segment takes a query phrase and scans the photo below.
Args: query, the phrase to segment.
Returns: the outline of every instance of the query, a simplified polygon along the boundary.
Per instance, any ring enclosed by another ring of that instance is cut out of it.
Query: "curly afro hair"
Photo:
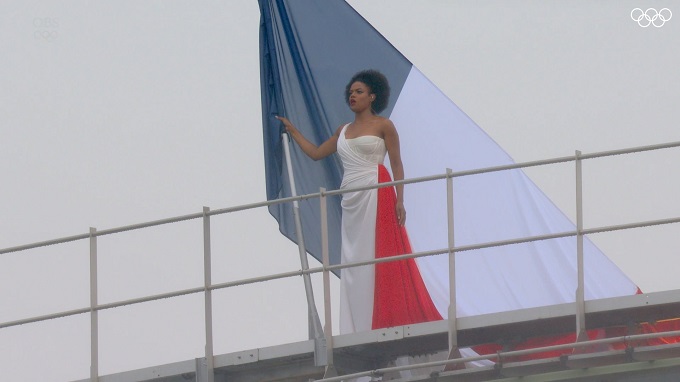
[[[372,110],[374,114],[378,114],[384,110],[388,104],[390,93],[390,87],[387,78],[377,70],[370,69],[368,70],[360,71],[353,76],[346,86],[345,93],[345,99],[349,106],[349,94],[351,85],[357,81],[363,83],[369,87],[371,94],[375,94],[375,99],[372,105]]]

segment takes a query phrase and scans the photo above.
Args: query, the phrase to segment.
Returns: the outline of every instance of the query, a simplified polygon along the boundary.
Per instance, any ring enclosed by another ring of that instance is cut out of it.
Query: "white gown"
[[[343,269],[341,276],[340,330],[342,334],[443,319],[431,299],[416,263],[413,259],[409,259],[375,265],[366,265]],[[399,225],[395,210],[396,198],[394,186],[342,194],[341,260],[343,264],[360,262],[412,253],[411,245],[404,227]],[[383,163],[387,150],[383,139],[376,136],[363,136],[351,139],[345,138],[346,125],[341,131],[336,148],[344,166],[343,189],[374,185],[392,180]]]
[[[378,194],[376,189],[343,194],[342,203],[341,262],[344,263],[373,260],[375,251],[375,228]],[[341,270],[340,329],[341,334],[371,330],[375,279],[375,267],[371,265],[347,268]],[[343,126],[337,145],[337,151],[343,163],[344,173],[341,189],[378,184],[378,165],[383,163],[386,153],[386,147],[382,138],[375,136],[363,136],[347,140],[344,135],[348,125]]]
[[[408,260],[379,265],[378,282],[376,288],[376,266],[368,265],[343,269],[341,275],[340,318],[340,334],[372,330],[377,325],[372,321],[411,323],[441,319],[423,283],[415,261]],[[369,261],[379,257],[391,256],[411,251],[405,229],[398,227],[394,213],[394,197],[386,196],[385,189],[373,189],[342,194],[341,259],[342,263]],[[376,136],[363,136],[351,139],[344,137],[348,124],[341,131],[337,145],[337,151],[343,164],[344,174],[341,189],[374,185],[382,181],[389,181],[387,171],[382,166],[387,150],[383,139]],[[434,356],[424,355],[417,360],[407,355],[393,361],[400,366],[446,358],[447,351]],[[436,369],[427,368],[398,373],[394,376],[407,377],[427,375]],[[366,376],[351,381],[362,382],[372,380]],[[411,301],[407,304],[393,303],[395,299]],[[377,310],[383,309],[382,314],[374,313],[374,302],[378,305]],[[384,239],[391,243],[382,245]],[[383,278],[391,279],[387,283]],[[379,323],[378,327],[385,326]]]

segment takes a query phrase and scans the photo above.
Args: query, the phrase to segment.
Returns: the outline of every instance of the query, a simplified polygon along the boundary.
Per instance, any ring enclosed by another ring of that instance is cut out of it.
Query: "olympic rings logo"
[[[639,24],[640,27],[647,27],[651,25],[658,28],[661,27],[668,21],[672,18],[672,12],[668,8],[664,8],[659,11],[653,8],[649,8],[644,11],[640,8],[636,8],[631,11],[631,19]]]

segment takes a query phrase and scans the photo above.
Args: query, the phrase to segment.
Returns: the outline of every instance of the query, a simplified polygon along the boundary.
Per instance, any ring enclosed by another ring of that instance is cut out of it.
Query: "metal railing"
[[[680,147],[680,141],[663,144],[586,154],[576,151],[575,155],[457,172],[449,170],[443,174],[415,178],[350,189],[327,191],[323,189],[316,193],[213,210],[205,206],[202,212],[103,230],[91,228],[88,233],[1,249],[0,255],[15,252],[87,239],[90,244],[90,306],[77,309],[0,323],[0,329],[82,314],[89,313],[91,318],[91,381],[97,381],[99,377],[98,324],[98,312],[108,309],[197,293],[204,293],[207,376],[207,380],[212,382],[214,377],[213,350],[212,291],[243,285],[318,273],[323,273],[324,297],[326,354],[314,356],[322,358],[332,369],[333,363],[330,294],[330,272],[352,267],[449,253],[449,274],[451,305],[449,314],[449,337],[449,351],[457,347],[455,303],[455,253],[486,248],[575,236],[577,240],[578,285],[576,303],[576,319],[577,335],[585,331],[585,322],[582,239],[584,235],[652,226],[679,223],[680,217],[670,218],[584,229],[583,223],[582,200],[581,196],[582,178],[581,164],[583,160]],[[455,178],[487,173],[562,163],[574,162],[576,169],[576,230],[462,246],[454,246],[453,227],[453,182]],[[397,185],[443,180],[447,182],[449,238],[448,247],[369,261],[330,265],[328,258],[328,238],[326,214],[326,197],[344,193]],[[320,199],[321,207],[323,265],[319,267],[213,284],[211,278],[211,239],[210,217],[280,204],[302,201],[308,199]],[[197,287],[103,304],[99,303],[97,297],[97,237],[196,219],[203,219],[204,269],[204,285]],[[328,381],[338,380],[327,373]],[[440,364],[463,362],[451,360]]]

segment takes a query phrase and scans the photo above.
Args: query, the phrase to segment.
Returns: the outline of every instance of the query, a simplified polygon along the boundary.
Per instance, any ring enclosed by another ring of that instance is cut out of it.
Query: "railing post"
[[[204,247],[204,273],[205,323],[205,327],[206,343],[205,347],[206,367],[207,369],[205,375],[207,378],[204,382],[214,382],[214,356],[213,339],[212,306],[211,271],[211,239],[210,235],[211,231],[210,226],[210,208],[203,206],[203,225]]]
[[[320,189],[320,211],[321,233],[322,256],[323,270],[324,304],[324,313],[325,317],[324,332],[326,343],[327,365],[325,369],[324,378],[328,378],[337,376],[337,372],[334,366],[333,351],[332,326],[331,298],[330,285],[330,272],[328,268],[330,264],[328,241],[328,229],[327,196],[325,195],[326,189],[322,187]]]
[[[577,286],[575,303],[576,305],[576,335],[579,342],[588,339],[586,331],[585,314],[585,298],[584,275],[583,231],[583,211],[582,188],[582,167],[581,152],[576,149],[575,154],[576,186],[576,224],[577,233],[576,237],[577,243]]]
[[[97,293],[98,289],[97,272],[97,245],[96,228],[90,227],[89,232],[90,249],[89,253],[90,259],[90,308],[91,328],[90,343],[91,347],[90,352],[91,363],[90,370],[90,378],[91,382],[97,382],[99,373],[98,362],[98,312],[97,308],[98,302],[98,297]]]
[[[449,349],[449,354],[448,359],[462,358],[458,347],[457,334],[457,314],[455,256],[454,245],[455,245],[454,234],[454,223],[453,182],[452,169],[446,168],[447,200],[447,213],[448,235],[449,274],[449,291],[450,299],[448,311],[448,317],[449,331],[448,335]],[[446,364],[445,371],[460,369],[465,368],[463,363]]]

